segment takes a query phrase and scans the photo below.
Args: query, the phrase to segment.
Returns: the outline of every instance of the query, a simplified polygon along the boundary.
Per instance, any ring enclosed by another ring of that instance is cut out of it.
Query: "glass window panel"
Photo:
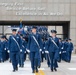
[[[12,33],[11,29],[12,28],[8,26],[4,26],[4,33],[7,34]]]
[[[55,31],[55,26],[48,26],[48,32],[50,32],[53,28]]]
[[[2,26],[0,26],[0,35],[2,32]]]
[[[62,26],[56,26],[57,34],[63,34],[63,30]]]

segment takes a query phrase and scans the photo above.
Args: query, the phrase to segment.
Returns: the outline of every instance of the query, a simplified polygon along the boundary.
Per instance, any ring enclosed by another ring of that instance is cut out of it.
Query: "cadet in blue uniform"
[[[1,48],[0,53],[1,51],[1,57],[3,63],[6,59],[6,44],[5,46],[6,42],[5,40],[6,36],[3,35],[1,38],[1,45],[0,46],[1,46],[0,50]]]
[[[58,62],[61,62],[62,56],[63,44],[61,38],[59,38],[59,57]]]
[[[67,61],[67,54],[66,53],[67,49],[67,45],[68,41],[67,43],[68,40],[67,39],[62,42],[63,44],[62,55],[62,60]]]
[[[22,36],[22,50],[20,50],[20,56],[19,67],[24,67],[24,54],[26,53],[26,49],[27,43],[25,40],[25,38],[26,37]]]
[[[55,30],[51,30],[51,35],[52,35],[47,42],[46,46],[46,50],[45,53],[46,53],[50,52],[49,53],[51,64],[51,70],[53,73],[53,70],[57,71],[57,69],[56,69],[58,66],[57,62],[59,51],[59,40],[56,36],[57,31]]]
[[[73,49],[73,42],[72,44],[71,39],[68,39],[67,48],[67,62],[70,62],[71,60],[71,56]]]
[[[9,47],[10,57],[12,62],[13,68],[13,72],[17,71],[18,69],[19,54],[20,50],[22,50],[21,47],[22,49],[22,44],[20,36],[16,33],[16,29],[13,29],[12,32],[12,34],[9,38]]]
[[[44,55],[47,62],[48,67],[50,67],[50,63],[49,54],[44,52]],[[45,39],[43,44],[43,48],[45,52],[46,47],[45,49],[47,43],[47,39]]]
[[[42,40],[43,46],[41,54],[41,62],[45,61],[43,60],[44,58],[45,49],[45,46],[44,37]]]
[[[5,45],[6,57],[5,55],[7,61],[9,59],[8,48],[8,40],[6,36],[5,37]]]
[[[0,39],[0,64],[1,62],[2,57],[1,50],[1,37]]]
[[[36,69],[36,72],[38,72],[38,60],[40,56],[40,53],[39,55],[41,48],[41,46],[42,44],[40,35],[36,32],[36,27],[34,25],[32,29],[32,34],[29,35],[27,47],[27,51],[30,52],[31,63],[32,71],[34,74]]]

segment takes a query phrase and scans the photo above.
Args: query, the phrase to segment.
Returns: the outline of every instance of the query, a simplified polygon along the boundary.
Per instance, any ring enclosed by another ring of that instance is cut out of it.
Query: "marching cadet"
[[[62,40],[63,39],[59,38],[59,57],[58,62],[61,62],[62,56],[63,45]]]
[[[8,51],[8,40],[6,36],[7,35],[4,35],[5,39],[5,60],[8,60],[9,56]]]
[[[2,62],[4,62],[6,59],[6,44],[5,46],[6,42],[5,40],[6,36],[4,34],[1,38],[1,45],[0,46],[1,46],[0,50]]]
[[[45,53],[49,53],[51,64],[51,69],[52,73],[55,69],[56,72],[58,70],[56,69],[58,66],[57,62],[59,51],[59,40],[56,36],[57,31],[55,30],[51,30],[51,36],[47,42],[46,46],[46,50]]]
[[[43,43],[44,55],[45,58],[47,62],[48,67],[50,67],[50,63],[49,54],[47,53],[45,53],[45,48],[46,50],[45,46],[46,48],[47,39],[45,39]]]
[[[41,62],[43,62],[44,56],[45,49],[45,45],[44,41],[45,41],[43,37],[42,41],[43,47],[41,53]]]
[[[26,53],[26,49],[27,43],[25,40],[25,37],[23,35],[22,40],[22,50],[20,52],[20,56],[19,67],[24,67],[24,54]]]
[[[68,39],[67,48],[67,62],[71,63],[70,62],[71,60],[71,56],[73,49],[73,42],[72,44],[71,39]]]
[[[1,50],[1,37],[0,39],[0,64],[1,62],[2,57]]]
[[[12,29],[12,34],[9,38],[9,43],[8,41],[9,47],[8,53],[9,52],[10,52],[10,56],[13,67],[13,72],[17,71],[18,69],[18,65],[19,57],[19,53],[22,49],[20,48],[22,48],[22,44],[20,36],[16,33],[17,30],[16,29]]]
[[[68,39],[66,39],[62,42],[63,44],[62,55],[62,60],[66,61],[67,63],[67,55],[66,50],[67,52],[67,47]]]
[[[35,73],[35,71],[38,72],[38,60],[40,56],[40,54],[39,54],[42,46],[41,37],[40,36],[36,31],[36,27],[34,25],[32,29],[32,34],[29,35],[27,47],[27,51],[30,52],[31,64],[32,69],[32,73]]]

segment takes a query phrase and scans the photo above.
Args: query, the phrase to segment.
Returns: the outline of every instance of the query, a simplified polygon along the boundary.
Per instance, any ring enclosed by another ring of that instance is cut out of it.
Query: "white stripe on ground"
[[[67,68],[70,70],[76,70],[76,68]]]

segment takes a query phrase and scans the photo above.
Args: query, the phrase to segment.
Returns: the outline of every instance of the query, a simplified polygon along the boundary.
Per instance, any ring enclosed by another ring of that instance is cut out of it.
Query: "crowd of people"
[[[62,61],[61,60],[65,61],[70,63],[71,59],[71,55],[73,51],[74,47],[73,48],[73,43],[72,43],[70,38],[62,40],[63,39],[56,36],[57,31],[55,30],[51,30],[50,34],[49,32],[48,34],[48,28],[45,26],[28,26],[27,29],[28,30],[24,33],[26,34],[24,34],[20,32],[17,33],[16,31],[17,31],[16,29],[12,29],[12,35],[9,35],[11,36],[7,39],[6,35],[2,35],[0,39],[0,63],[4,62],[9,59],[10,59],[11,62],[13,67],[13,72],[18,71],[18,65],[19,63],[19,67],[24,67],[24,63],[26,60],[27,54],[29,57],[29,59],[31,62],[32,73],[35,73],[35,71],[38,72],[38,68],[42,67],[41,66],[41,63],[45,61],[46,59],[48,67],[50,67],[51,71],[53,72],[54,70],[57,71],[58,65],[57,63]]]

